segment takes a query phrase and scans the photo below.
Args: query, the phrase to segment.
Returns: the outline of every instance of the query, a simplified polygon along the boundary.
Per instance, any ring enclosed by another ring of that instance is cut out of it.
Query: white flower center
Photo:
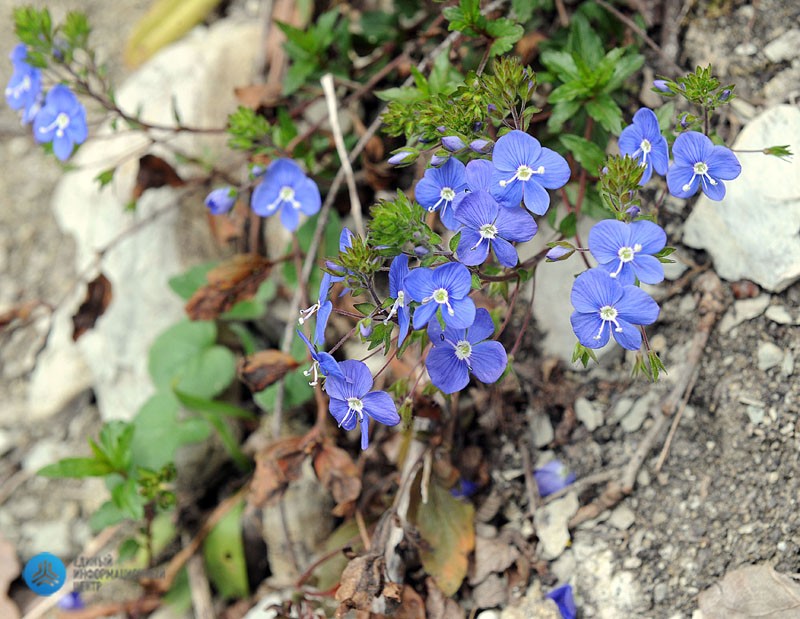
[[[545,171],[544,166],[539,166],[536,170],[525,164],[523,164],[518,167],[514,176],[506,180],[500,180],[498,184],[502,187],[505,187],[514,181],[519,180],[523,182],[526,182],[530,180],[534,174],[544,174]]]
[[[644,154],[647,154],[651,152],[652,148],[652,146],[649,140],[645,139],[643,139],[640,144],[640,148]]]
[[[435,212],[443,202],[444,203],[443,212],[448,203],[452,202],[456,195],[456,192],[450,187],[443,187],[440,191],[440,199],[433,205],[426,209],[430,212]]]
[[[602,320],[603,321],[597,335],[593,338],[597,340],[601,339],[602,333],[607,323],[612,323],[616,326],[615,331],[620,333],[622,329],[617,320],[618,312],[613,306],[607,305],[600,308],[599,313]]]
[[[461,340],[456,344],[455,349],[455,354],[458,360],[467,360],[471,356],[472,348],[471,344],[465,340]]]
[[[632,247],[626,246],[621,247],[618,251],[619,264],[616,271],[610,274],[610,277],[615,278],[618,276],[622,269],[624,264],[628,263],[633,261],[636,253],[640,252],[642,248],[641,244],[637,243]]]
[[[423,303],[432,300],[439,304],[445,305],[447,307],[447,311],[449,315],[453,316],[455,313],[449,301],[449,295],[448,291],[444,288],[440,288],[433,291],[432,295],[426,299],[423,299]]]
[[[498,234],[498,230],[495,224],[488,223],[483,225],[479,228],[479,232],[480,236],[484,239],[495,239]]]
[[[707,182],[713,186],[717,186],[718,181],[712,178],[708,173],[709,167],[705,162],[702,161],[694,163],[693,167],[693,174],[690,180],[682,188],[683,191],[689,191],[694,180],[699,175],[703,184]]]
[[[353,397],[347,398],[348,407],[359,415],[359,419],[363,410],[363,403],[361,399]]]

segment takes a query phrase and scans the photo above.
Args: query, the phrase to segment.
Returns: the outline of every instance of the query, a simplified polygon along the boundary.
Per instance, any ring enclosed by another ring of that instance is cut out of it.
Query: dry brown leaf
[[[280,498],[290,482],[295,481],[300,478],[302,464],[307,455],[304,445],[306,436],[284,438],[272,443],[258,453],[255,458],[256,467],[251,484],[248,502],[252,507],[260,508]]]
[[[525,35],[515,44],[515,53],[520,56],[523,64],[530,64],[534,59],[537,53],[540,44],[548,39],[543,33],[536,31],[531,31]]]
[[[257,254],[239,254],[225,261],[208,273],[206,277],[209,283],[196,291],[186,304],[185,311],[192,320],[210,320],[231,309],[237,302],[252,298],[256,293],[261,283],[269,276],[273,263]]]
[[[336,612],[336,617],[340,618],[345,616],[351,609],[369,611],[374,600],[384,588],[383,578],[384,560],[382,554],[369,554],[352,559],[342,573],[339,586],[334,597],[340,604]]]
[[[426,619],[425,603],[422,597],[409,585],[402,586],[402,591],[400,607],[396,610],[394,615],[395,619]]]
[[[265,83],[261,84],[254,84],[234,89],[235,96],[241,105],[255,111],[262,107],[274,107],[281,101],[282,85]]]
[[[516,546],[508,540],[502,538],[492,538],[476,537],[474,560],[470,570],[469,584],[474,586],[482,582],[491,574],[504,572],[516,561],[520,554]]]
[[[110,304],[112,297],[112,283],[101,273],[93,280],[88,283],[86,297],[78,309],[76,314],[72,317],[73,327],[73,332],[72,337],[73,341],[77,341],[84,333],[93,328],[96,322],[104,313]]]
[[[147,154],[140,158],[139,163],[139,168],[132,196],[133,200],[138,200],[145,190],[152,188],[159,188],[168,185],[174,187],[179,187],[185,184],[172,166],[163,159],[151,154]]]
[[[277,382],[293,369],[297,368],[299,364],[291,355],[275,349],[256,352],[241,359],[237,365],[237,374],[241,381],[245,383],[251,391],[258,392]]]
[[[316,453],[313,463],[316,474],[321,483],[330,491],[337,504],[332,511],[333,515],[339,517],[345,517],[351,515],[361,491],[362,486],[357,467],[347,452],[326,441],[322,448]]]
[[[698,599],[700,608],[705,619],[797,619],[800,615],[800,584],[798,578],[777,572],[769,565],[758,565],[740,568],[726,574],[722,580],[701,593]]]
[[[0,535],[0,616],[4,619],[19,619],[20,615],[19,610],[12,600],[7,597],[7,593],[10,583],[18,577],[20,573],[20,567],[14,546]]]

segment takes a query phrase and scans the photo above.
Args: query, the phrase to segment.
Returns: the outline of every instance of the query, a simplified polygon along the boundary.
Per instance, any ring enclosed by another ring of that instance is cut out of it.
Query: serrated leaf
[[[241,599],[249,596],[249,589],[246,564],[242,539],[241,524],[244,502],[242,501],[228,512],[216,525],[209,534],[203,545],[203,552],[207,571],[209,578],[221,596],[227,599],[234,598]]]
[[[550,118],[548,120],[547,126],[550,131],[554,133],[560,131],[566,121],[570,119],[582,108],[583,101],[565,101],[555,104],[552,109]]]
[[[596,98],[585,103],[585,107],[588,114],[593,118],[605,129],[618,136],[621,131],[622,125],[622,111],[609,95],[605,94],[601,94]]]
[[[582,82],[575,80],[562,84],[562,85],[553,90],[548,97],[548,102],[553,104],[562,102],[571,101],[585,98],[589,92]]]
[[[578,163],[589,173],[596,176],[603,165],[605,160],[605,154],[600,147],[582,137],[570,134],[563,134],[559,136],[559,141],[571,152]]]
[[[566,82],[574,80],[580,80],[581,76],[577,66],[573,57],[570,53],[563,51],[545,51],[540,55],[540,59],[543,65],[550,71],[556,75],[562,82]]]
[[[614,68],[612,76],[604,88],[604,92],[609,93],[620,88],[628,78],[641,68],[644,63],[644,56],[636,53],[631,53],[624,56],[614,63]]]

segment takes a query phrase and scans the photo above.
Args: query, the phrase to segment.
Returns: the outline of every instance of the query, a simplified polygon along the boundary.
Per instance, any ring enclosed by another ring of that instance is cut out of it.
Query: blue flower
[[[709,138],[700,132],[689,131],[679,135],[673,146],[673,156],[674,162],[669,168],[666,179],[669,190],[672,195],[679,198],[687,198],[693,196],[700,187],[709,198],[716,201],[722,200],[725,195],[725,187],[721,180],[732,180],[738,177],[741,171],[741,165],[731,150],[723,146],[715,146]]]
[[[407,291],[405,287],[405,280],[409,274],[408,261],[408,256],[401,254],[394,258],[390,266],[389,275],[390,296],[395,299],[388,315],[384,322],[385,325],[395,315],[397,315],[399,328],[399,332],[397,344],[398,349],[402,345],[408,333],[411,319],[410,314],[410,299]]]
[[[389,426],[397,425],[400,420],[395,403],[388,393],[381,391],[371,391],[373,379],[366,364],[357,360],[345,360],[338,365],[345,377],[329,376],[326,381],[325,389],[330,398],[330,411],[340,426],[349,431],[353,429],[360,423],[361,427],[361,449],[367,449],[369,441],[369,420],[372,419]]]
[[[506,352],[502,345],[496,341],[484,341],[494,334],[494,325],[488,311],[481,308],[476,311],[474,323],[467,329],[456,329],[449,326],[443,329],[435,319],[428,323],[428,334],[433,346],[426,359],[425,364],[432,383],[444,393],[449,394],[462,390],[469,382],[469,373],[485,383],[495,383],[505,371],[508,362]]]
[[[313,360],[313,364],[308,370],[304,371],[304,375],[313,379],[309,384],[312,386],[317,385],[320,374],[326,377],[333,376],[347,380],[339,365],[331,354],[324,352],[318,352],[315,346],[309,340],[302,331],[297,330],[297,333],[306,345]]]
[[[413,323],[414,329],[420,329],[429,323],[434,317],[438,309],[442,307],[442,317],[447,325],[456,329],[464,329],[472,325],[475,318],[475,305],[468,296],[471,289],[471,276],[469,271],[464,265],[456,263],[447,263],[434,269],[418,268],[412,271],[406,278],[406,289],[412,299],[422,304],[414,310]]]
[[[439,211],[442,222],[448,229],[455,230],[458,226],[451,208],[455,197],[467,188],[465,174],[465,164],[454,158],[450,158],[442,166],[427,169],[423,177],[416,186],[415,191],[416,200],[430,212]]]
[[[666,80],[661,79],[657,79],[653,81],[653,87],[663,93],[671,93],[671,91]]]
[[[576,619],[577,615],[577,610],[574,599],[571,585],[564,584],[547,593],[545,597],[553,600],[556,604],[563,619]]]
[[[575,279],[571,294],[571,302],[575,310],[571,316],[572,327],[580,343],[587,348],[599,348],[605,345],[612,333],[618,344],[629,350],[638,350],[641,345],[641,334],[636,325],[651,325],[659,315],[659,308],[655,301],[637,286],[623,286],[605,272],[596,268],[584,272]]]
[[[657,284],[664,279],[663,264],[652,255],[660,252],[666,244],[666,235],[663,229],[655,223],[645,220],[628,223],[616,220],[603,220],[594,225],[588,236],[588,243],[590,251],[602,268],[623,285],[633,285],[637,277],[642,283]]]
[[[60,598],[57,605],[61,610],[70,611],[84,609],[85,605],[81,597],[80,592],[76,591],[72,591]]]
[[[640,108],[633,117],[633,124],[624,129],[619,138],[619,144],[620,152],[638,161],[645,168],[639,184],[644,186],[650,179],[654,170],[662,176],[667,173],[668,161],[668,148],[666,140],[661,134],[657,118],[654,112],[647,108]]]
[[[22,119],[24,124],[31,122],[41,107],[41,73],[39,69],[31,66],[26,62],[27,52],[24,44],[17,44],[10,56],[14,69],[13,73],[5,90],[6,101],[13,110],[23,110]]]
[[[255,189],[252,196],[251,205],[254,212],[261,217],[268,217],[273,215],[280,209],[280,216],[281,222],[287,230],[292,231],[296,230],[299,224],[299,211],[308,216],[316,214],[321,209],[321,196],[316,183],[304,174],[302,170],[294,161],[287,159],[277,159],[271,163],[262,181]]]
[[[534,471],[534,477],[541,497],[545,497],[559,491],[575,482],[576,478],[575,474],[569,471],[565,465],[559,460],[552,460],[540,468]]]
[[[88,133],[85,109],[74,94],[64,85],[56,85],[48,92],[44,104],[34,118],[33,129],[35,139],[40,143],[52,142],[53,152],[59,160],[64,161],[72,154],[74,146],[82,143],[86,140]]]
[[[340,282],[342,278],[336,279],[325,271],[321,281],[317,301],[310,307],[300,311],[299,324],[303,324],[312,316],[316,313],[317,317],[314,338],[314,343],[319,346],[323,344],[325,340],[325,330],[331,313],[333,309],[333,303],[328,299],[331,286],[334,280]]]
[[[565,159],[550,149],[542,147],[537,139],[519,130],[513,130],[497,140],[493,152],[493,162],[495,170],[492,179],[492,193],[502,206],[517,207],[523,199],[526,207],[535,214],[542,215],[549,209],[550,197],[545,188],[556,189],[565,185],[570,178],[570,169]]]
[[[228,186],[216,189],[209,193],[204,202],[211,214],[216,215],[224,214],[231,210],[235,203],[238,194],[234,188]]]
[[[511,242],[524,242],[532,239],[538,229],[533,217],[523,210],[518,208],[510,209],[501,207],[488,191],[469,192],[460,202],[456,210],[456,219],[462,224],[461,235],[456,251],[459,262],[470,266],[482,264],[488,258],[489,250],[493,250],[500,264],[510,269],[518,263],[518,255]]]

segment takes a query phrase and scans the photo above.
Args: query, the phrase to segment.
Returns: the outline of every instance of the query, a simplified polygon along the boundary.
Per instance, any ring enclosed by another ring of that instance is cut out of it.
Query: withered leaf
[[[339,517],[350,515],[361,492],[362,486],[357,467],[347,452],[326,441],[316,454],[313,463],[317,477],[326,489],[330,491],[337,504],[332,511],[333,515]]]
[[[393,616],[397,619],[426,619],[425,603],[421,596],[409,585],[404,585],[402,588],[401,602],[399,607],[394,612]],[[388,583],[384,590],[384,595],[386,595],[386,589],[395,583]]]
[[[266,107],[270,108],[278,105],[282,98],[282,84],[276,84],[264,83],[262,84],[255,84],[242,87],[238,87],[234,89],[235,96],[241,105],[255,111],[262,107]]]
[[[290,355],[279,350],[271,349],[257,352],[241,359],[237,365],[237,374],[241,381],[253,392],[262,391],[282,378],[290,371],[298,367],[299,363]]]
[[[151,154],[147,154],[139,159],[139,168],[132,196],[133,200],[138,200],[145,190],[152,188],[159,188],[168,185],[172,187],[179,187],[185,184],[172,166],[160,157]]]
[[[699,607],[705,619],[792,619],[800,616],[800,581],[788,575],[777,572],[769,565],[753,565],[740,568],[726,574],[722,580],[704,591],[698,597]]]
[[[428,577],[425,582],[427,590],[426,608],[427,616],[431,619],[464,619],[465,613],[454,600],[446,596],[437,586],[433,578]]]
[[[369,554],[352,559],[342,573],[340,585],[335,594],[335,598],[340,604],[336,612],[336,617],[343,617],[351,609],[368,611],[371,607],[373,601],[383,589],[383,556],[379,554]]]
[[[208,284],[198,289],[185,306],[186,313],[193,320],[210,320],[231,309],[236,303],[254,297],[261,283],[268,277],[272,267],[272,262],[256,254],[239,254],[223,262],[206,275]]]
[[[251,484],[248,499],[248,503],[253,507],[259,508],[278,500],[290,483],[300,478],[302,464],[308,454],[304,446],[308,443],[305,436],[284,438],[272,443],[258,453],[255,458],[256,467]]]
[[[112,299],[112,283],[101,273],[93,280],[88,283],[86,296],[83,302],[78,309],[76,314],[72,317],[73,327],[73,332],[72,337],[73,341],[77,341],[85,332],[94,327],[95,323],[104,313],[108,307]]]

